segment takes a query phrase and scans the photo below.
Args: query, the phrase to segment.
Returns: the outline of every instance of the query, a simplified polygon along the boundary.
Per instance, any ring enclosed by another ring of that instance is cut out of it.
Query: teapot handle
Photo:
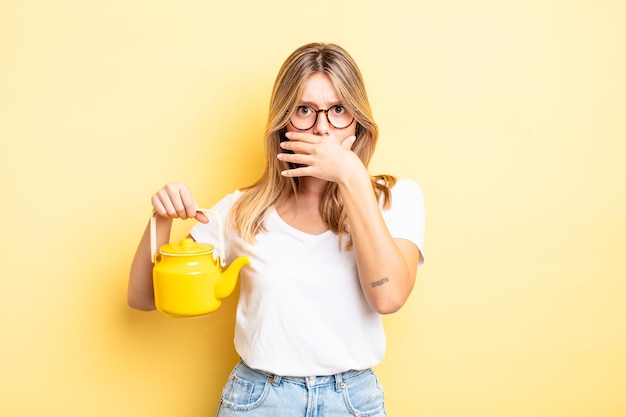
[[[225,266],[225,253],[224,232],[224,223],[221,215],[217,211],[204,208],[199,208],[196,210],[206,214],[207,216],[211,215],[216,219],[217,226],[219,246],[217,253],[221,268]],[[157,213],[153,210],[150,220],[150,239],[151,257],[151,261],[154,265],[156,259],[157,253],[156,230],[156,219]]]

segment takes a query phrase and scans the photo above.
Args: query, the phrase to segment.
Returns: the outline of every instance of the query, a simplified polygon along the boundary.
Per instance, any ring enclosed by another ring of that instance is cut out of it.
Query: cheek
[[[340,135],[342,136],[340,137],[346,138],[350,136],[356,136],[357,129],[356,125],[357,127],[356,120],[352,125],[345,129],[341,131]]]
[[[349,131],[349,135],[347,136],[356,135],[357,128],[357,124],[356,120],[355,120],[352,125],[345,129]]]

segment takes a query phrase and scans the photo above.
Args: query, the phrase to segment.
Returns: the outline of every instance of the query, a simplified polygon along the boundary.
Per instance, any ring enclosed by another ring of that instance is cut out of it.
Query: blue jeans
[[[383,391],[374,372],[370,369],[359,371],[349,371],[336,375],[312,377],[299,377],[279,376],[251,369],[241,361],[233,370],[223,391],[217,417],[342,417],[386,417]]]

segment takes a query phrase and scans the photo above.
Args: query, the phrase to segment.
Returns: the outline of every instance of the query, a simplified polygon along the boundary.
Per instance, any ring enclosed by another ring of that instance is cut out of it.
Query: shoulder
[[[405,239],[414,243],[418,248],[421,254],[419,265],[423,264],[424,260],[423,242],[424,238],[425,220],[425,211],[424,200],[421,188],[416,181],[410,179],[402,178],[397,180],[391,190],[391,204],[389,209],[383,210],[382,213],[392,237]]]
[[[405,192],[421,193],[421,189],[418,183],[412,179],[406,178],[399,178],[387,175],[380,175],[375,177],[377,183],[381,185],[387,185],[391,191],[396,193]]]
[[[238,200],[242,193],[239,189],[226,195],[222,198],[209,209],[209,223],[205,223],[197,222],[190,231],[190,235],[198,242],[212,243],[216,241],[218,233],[217,223],[226,224],[222,223],[229,219],[230,212],[235,202]]]
[[[398,178],[396,182],[392,188],[391,187],[392,192],[420,193],[422,193],[421,188],[417,182],[411,179],[405,178]]]
[[[239,199],[242,194],[242,190],[236,190],[226,195],[213,206],[213,209],[218,209],[229,208]]]
[[[417,182],[411,179],[405,178],[398,178],[390,190],[391,194],[391,204],[393,208],[394,203],[416,205],[423,206],[423,193],[421,188]]]

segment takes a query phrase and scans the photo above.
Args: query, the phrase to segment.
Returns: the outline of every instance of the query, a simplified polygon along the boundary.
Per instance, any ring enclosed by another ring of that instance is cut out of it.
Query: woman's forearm
[[[128,304],[131,308],[144,311],[150,311],[156,309],[154,298],[153,280],[152,276],[153,264],[150,245],[150,226],[148,224],[142,237],[132,262],[129,280],[127,299]],[[166,218],[156,215],[156,226],[157,234],[156,236],[157,248],[169,242],[172,220],[171,218]]]
[[[386,314],[395,312],[405,303],[414,285],[417,266],[419,259],[419,251],[413,243],[400,239],[395,239],[391,236],[383,219],[379,204],[372,186],[370,177],[364,168],[356,175],[351,175],[339,184],[341,196],[346,210],[358,268],[359,277],[362,289],[370,305],[381,314]]]

